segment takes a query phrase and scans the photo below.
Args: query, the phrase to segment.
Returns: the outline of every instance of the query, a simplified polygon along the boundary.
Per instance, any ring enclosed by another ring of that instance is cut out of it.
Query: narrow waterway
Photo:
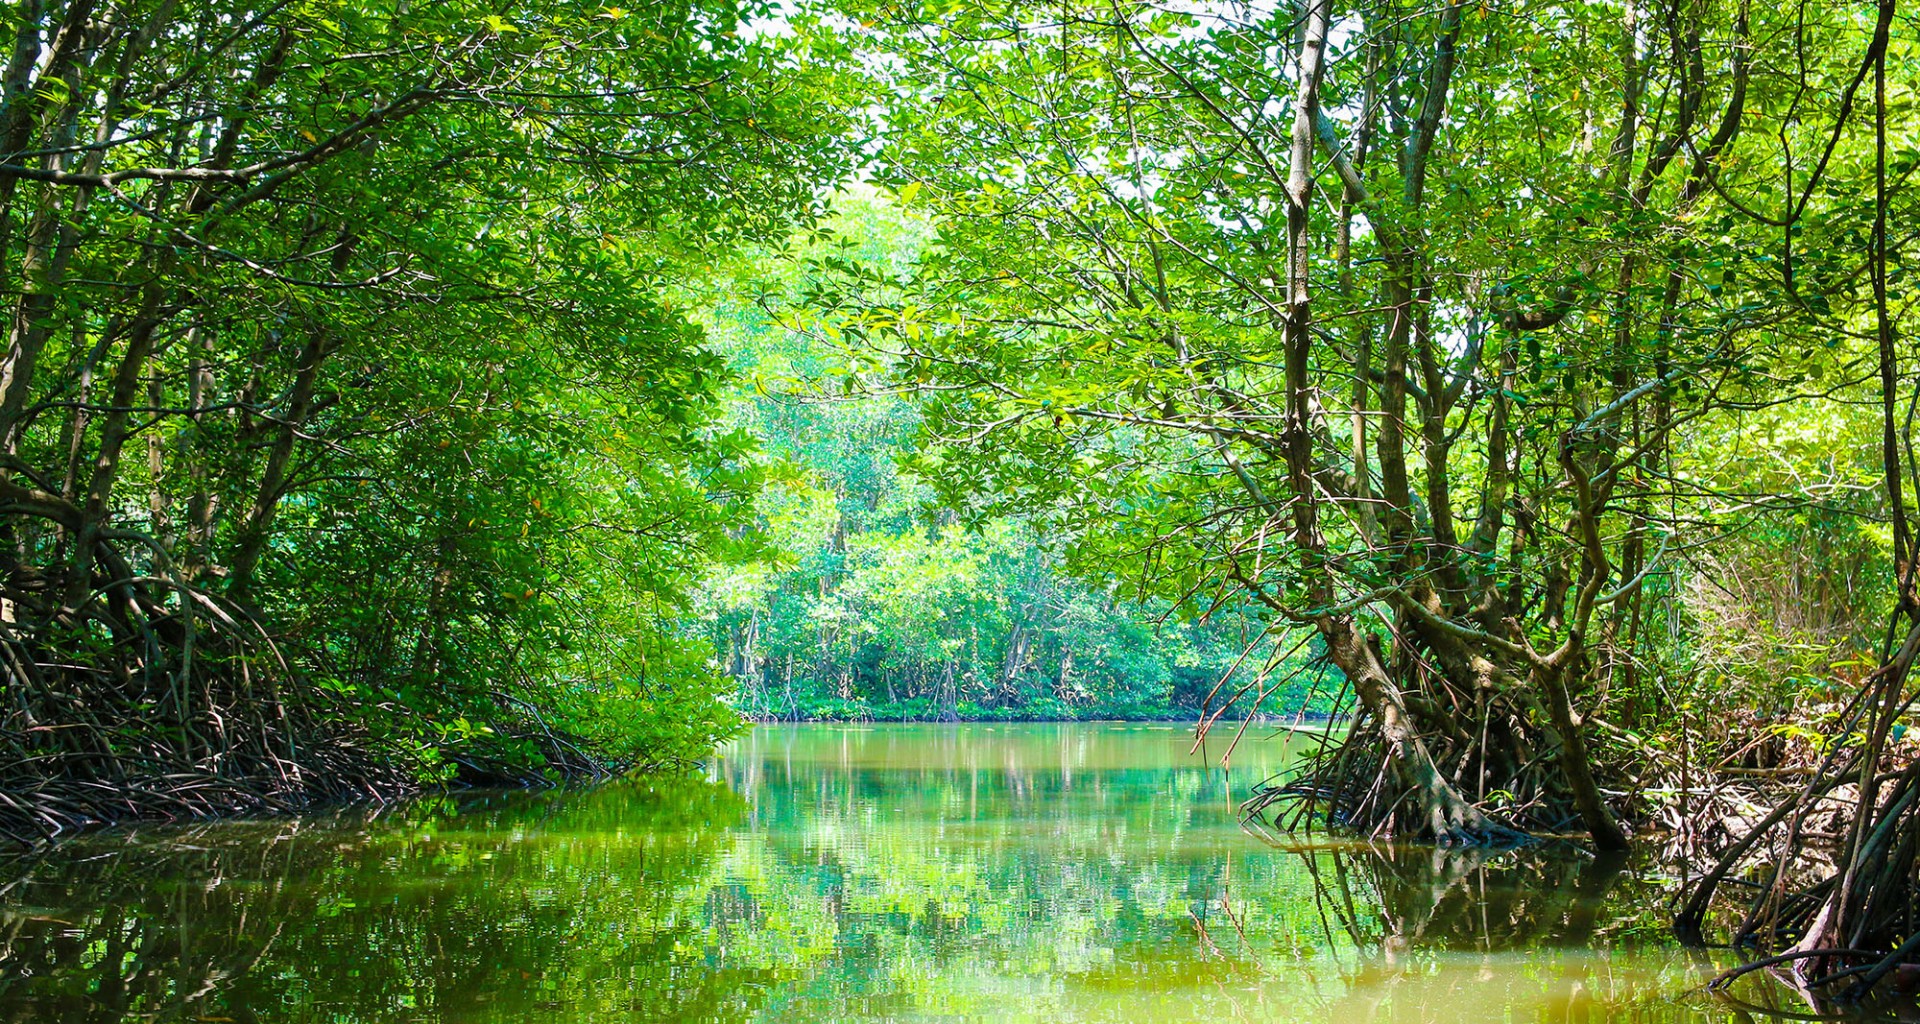
[[[705,778],[640,780],[581,792],[451,796],[372,813],[94,836],[31,860],[0,864],[0,1020],[19,1021],[898,1021],[1719,1021],[1739,1018],[1698,988],[1718,966],[1666,937],[1658,879],[1575,854],[1443,852],[1316,840],[1273,845],[1240,830],[1234,800],[1289,756],[1267,730],[1249,734],[1226,771],[1188,750],[1190,729],[1176,724],[765,726],[725,751]]]

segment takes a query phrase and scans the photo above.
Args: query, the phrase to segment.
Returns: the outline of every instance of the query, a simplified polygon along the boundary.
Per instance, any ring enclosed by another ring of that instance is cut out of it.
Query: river
[[[644,779],[579,791],[450,795],[376,811],[100,834],[0,867],[0,1020],[265,1022],[936,1021],[1724,1021],[1734,1012],[1698,989],[1722,965],[1674,945],[1662,927],[1660,879],[1569,852],[1435,852],[1305,837],[1266,842],[1240,829],[1233,803],[1292,753],[1267,729],[1254,729],[1222,770],[1218,748],[1189,756],[1190,726],[1153,724],[898,725],[763,725],[718,756],[704,778]]]

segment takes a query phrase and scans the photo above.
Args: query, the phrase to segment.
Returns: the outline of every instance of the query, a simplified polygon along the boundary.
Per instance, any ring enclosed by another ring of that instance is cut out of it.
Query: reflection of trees
[[[1621,916],[1607,899],[1626,875],[1624,859],[1500,853],[1473,847],[1364,846],[1320,851],[1302,858],[1320,883],[1318,896],[1330,917],[1360,949],[1377,949],[1387,957],[1414,948],[1455,951],[1491,951],[1547,946],[1584,946],[1609,943],[1619,930],[1646,926]]]
[[[833,754],[764,752],[729,764],[726,786],[688,780],[405,809],[380,819],[319,825],[223,826],[165,842],[70,847],[0,894],[0,1021],[228,1018],[237,1022],[740,1020],[825,1020],[870,1018],[1272,1020],[1365,1018],[1374,999],[1409,1021],[1431,1008],[1433,977],[1457,986],[1491,963],[1514,1007],[1548,1008],[1555,986],[1577,985],[1591,968],[1553,950],[1664,941],[1657,916],[1621,912],[1647,890],[1611,866],[1540,854],[1355,847],[1264,848],[1238,832],[1216,775],[1170,769],[1124,744],[1105,750],[1071,737],[1011,753],[1006,742]]]
[[[753,970],[710,969],[698,962],[700,907],[686,905],[685,881],[702,873],[728,823],[740,819],[745,806],[722,786],[668,779],[587,800],[521,795],[468,802],[457,820],[445,815],[455,807],[411,805],[402,816],[373,822],[235,827],[173,835],[162,845],[126,844],[90,858],[71,849],[28,868],[0,897],[0,1020],[117,1021],[130,1018],[381,1021],[412,1017],[529,1020],[558,1010],[630,1020],[733,1020],[751,1014],[761,998]]]
[[[1100,742],[969,743],[967,731],[846,730],[809,747],[819,732],[761,734],[761,748],[727,765],[730,781],[753,798],[761,828],[735,846],[729,877],[752,879],[738,906],[787,907],[788,955],[813,957],[804,988],[786,1008],[791,1019],[850,1019],[898,1005],[906,1013],[1005,1016],[1008,1006],[967,987],[969,978],[993,977],[999,994],[1025,983],[1063,994],[1020,1003],[1028,1019],[1097,1018],[1103,1005],[1125,1020],[1151,1017],[1131,1000],[1179,991],[1172,1019],[1340,1019],[1440,961],[1449,984],[1473,980],[1490,963],[1503,993],[1555,1020],[1561,989],[1579,990],[1592,968],[1583,951],[1594,946],[1668,945],[1658,915],[1637,912],[1657,902],[1653,888],[1608,865],[1540,849],[1508,852],[1356,847],[1262,848],[1231,829],[1231,802],[1214,799],[1218,775],[1168,768],[1166,757],[1110,737]],[[1686,1012],[1652,998],[1673,990],[1646,985],[1630,1008],[1646,1020],[1687,1019]],[[1426,980],[1388,1000],[1412,1020],[1425,1010]],[[1536,949],[1546,961],[1523,969]]]
[[[1295,848],[1299,861],[1311,875],[1324,946],[1337,960],[1337,983],[1319,987],[1315,998],[1303,1000],[1302,1019],[1444,1022],[1501,1019],[1662,1022],[1698,1020],[1699,1007],[1674,1000],[1674,992],[1687,989],[1694,966],[1674,957],[1654,958],[1640,971],[1602,951],[1665,950],[1670,944],[1656,913],[1659,886],[1628,873],[1624,861],[1541,851],[1355,845]]]

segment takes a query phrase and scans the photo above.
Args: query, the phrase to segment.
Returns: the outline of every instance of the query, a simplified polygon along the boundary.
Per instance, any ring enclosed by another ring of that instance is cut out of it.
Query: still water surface
[[[627,1021],[1720,1021],[1738,1018],[1696,990],[1717,965],[1667,940],[1655,880],[1576,856],[1453,854],[1316,841],[1276,847],[1243,833],[1232,808],[1250,783],[1281,766],[1282,742],[1249,736],[1227,772],[1188,752],[1184,725],[763,726],[725,752],[704,779],[644,780],[581,792],[442,797],[383,812],[89,837],[31,862],[0,863],[0,1021],[574,1022]]]

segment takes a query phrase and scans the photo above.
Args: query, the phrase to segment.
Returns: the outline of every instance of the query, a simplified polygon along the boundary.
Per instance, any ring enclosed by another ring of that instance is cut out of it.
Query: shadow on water
[[[97,836],[0,870],[0,1021],[909,1021],[1641,1021],[1650,1024],[1741,1019],[1697,989],[1718,966],[1669,942],[1661,923],[1662,887],[1640,871],[1583,857],[1323,843],[1268,847],[1238,831],[1229,781],[1187,756],[1179,727],[1062,726],[937,728],[769,728],[725,755],[707,779],[649,780],[586,791],[431,799],[378,814]]]

